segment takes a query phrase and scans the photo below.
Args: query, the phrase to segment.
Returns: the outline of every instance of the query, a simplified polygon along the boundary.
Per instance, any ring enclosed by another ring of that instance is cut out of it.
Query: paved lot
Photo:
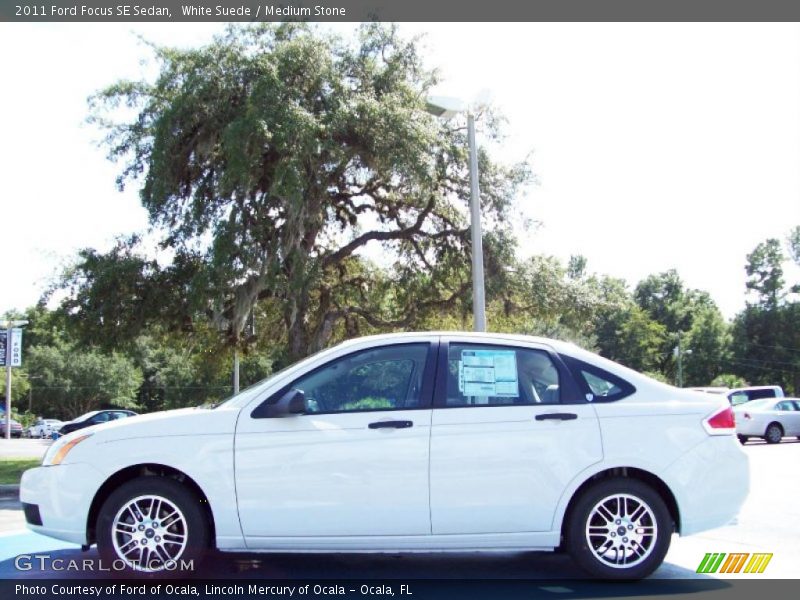
[[[800,502],[800,479],[796,473],[800,457],[800,442],[792,440],[776,446],[753,442],[744,447],[751,461],[752,479],[751,494],[741,513],[737,524],[685,538],[675,536],[665,563],[653,576],[662,579],[709,578],[694,572],[706,552],[771,552],[774,556],[764,574],[751,577],[766,578],[800,578]],[[313,555],[280,554],[276,555],[217,555],[203,568],[202,578],[226,577],[289,578],[399,578],[403,579],[452,578],[464,579],[477,578],[507,579],[577,578],[584,577],[567,556],[536,553],[498,553],[486,554],[465,553],[461,554],[350,555],[317,554]],[[84,554],[75,546],[23,531],[24,523],[17,503],[12,500],[0,501],[0,578],[31,577],[32,572],[22,573],[14,568],[14,557],[23,553],[48,553],[53,557],[79,560],[97,557],[96,549]],[[39,577],[65,576],[51,571],[35,574]],[[749,577],[741,574],[713,576],[737,578]]]
[[[23,438],[7,440],[4,438],[0,438],[0,458],[42,458],[52,441],[48,439],[27,439]]]

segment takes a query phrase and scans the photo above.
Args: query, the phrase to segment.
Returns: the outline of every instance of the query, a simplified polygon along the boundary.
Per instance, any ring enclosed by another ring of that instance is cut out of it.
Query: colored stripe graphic
[[[744,570],[745,573],[763,573],[771,559],[773,555],[772,553],[754,553]]]
[[[749,553],[731,553],[723,565],[720,572],[725,573],[739,573],[741,570],[745,562],[750,555]]]
[[[722,561],[726,555],[725,553],[706,553],[701,563],[696,572],[699,573],[716,573],[719,568]]]
[[[723,553],[706,553],[697,569],[696,573],[709,574],[719,573],[736,574],[741,573],[744,566],[744,573],[763,573],[773,556],[773,553],[733,553],[729,554]]]

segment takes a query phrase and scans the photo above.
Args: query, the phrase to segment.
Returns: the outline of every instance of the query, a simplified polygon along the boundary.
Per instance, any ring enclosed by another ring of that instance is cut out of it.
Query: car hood
[[[120,419],[80,430],[81,434],[92,433],[98,443],[114,440],[151,437],[198,435],[234,433],[239,409],[227,409],[223,407],[218,409],[196,408],[188,408],[157,412]]]

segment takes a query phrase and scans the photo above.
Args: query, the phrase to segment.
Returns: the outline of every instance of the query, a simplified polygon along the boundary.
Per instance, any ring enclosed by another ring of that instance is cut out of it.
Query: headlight
[[[65,459],[67,455],[76,445],[90,437],[93,434],[89,433],[78,436],[70,439],[69,436],[59,438],[50,446],[44,456],[42,466],[58,465]]]

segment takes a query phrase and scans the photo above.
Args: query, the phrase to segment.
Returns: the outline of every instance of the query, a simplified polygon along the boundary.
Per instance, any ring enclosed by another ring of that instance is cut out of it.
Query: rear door
[[[433,534],[471,534],[551,531],[558,502],[566,487],[581,471],[602,459],[602,447],[598,422],[592,405],[584,401],[561,360],[548,348],[534,344],[474,343],[474,338],[443,338],[440,350],[431,435],[431,520]]]
[[[800,411],[798,411],[798,402],[790,400],[785,400],[778,403],[775,408],[777,412],[777,417],[784,429],[784,436],[800,436]]]

